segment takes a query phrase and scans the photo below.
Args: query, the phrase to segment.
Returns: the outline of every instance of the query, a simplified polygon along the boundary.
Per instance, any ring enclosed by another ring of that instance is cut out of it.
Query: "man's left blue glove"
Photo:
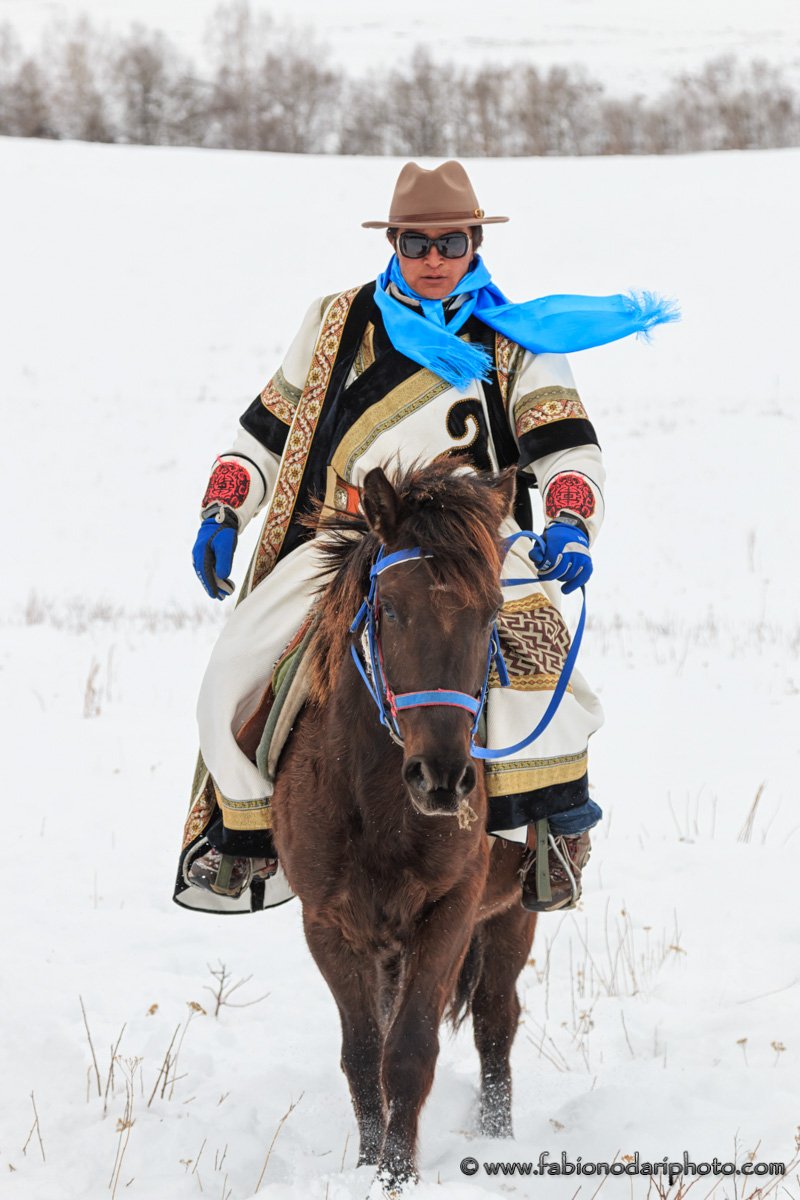
[[[234,591],[234,584],[229,577],[238,536],[238,519],[233,511],[225,505],[216,503],[203,510],[203,518],[192,552],[195,571],[203,586],[212,598],[223,600]]]
[[[593,567],[587,534],[578,526],[559,521],[554,521],[545,528],[542,544],[536,543],[528,555],[538,568],[540,581],[561,580],[563,593],[569,594],[587,583],[592,573]]]

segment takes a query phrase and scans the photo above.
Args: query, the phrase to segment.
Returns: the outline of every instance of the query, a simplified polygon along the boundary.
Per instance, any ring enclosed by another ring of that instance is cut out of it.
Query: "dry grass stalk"
[[[589,1199],[594,1200],[608,1181],[609,1175],[604,1175],[601,1181]],[[612,1164],[618,1160],[620,1153],[619,1149],[611,1160]]]
[[[196,1176],[201,1193],[204,1191],[201,1178],[198,1171],[199,1165],[206,1143],[206,1139],[204,1139],[194,1163],[192,1175]]]
[[[748,845],[751,841],[756,813],[766,786],[766,781],[762,781],[758,788],[752,804],[746,819],[738,836],[737,841]]]
[[[166,1088],[171,1062],[171,1056],[172,1048],[180,1030],[180,1024],[176,1028],[161,1064],[152,1092],[148,1101],[147,1107],[150,1107],[158,1089],[159,1085],[163,1078],[163,1083],[161,1095],[163,1096]]]
[[[530,1033],[526,1033],[526,1037],[535,1046],[540,1057],[543,1057],[560,1072],[569,1072],[569,1065],[554,1041],[547,1033],[546,1026],[541,1026],[541,1037],[538,1043]],[[548,1042],[550,1049],[545,1049],[545,1040]],[[533,1020],[534,1025],[538,1024]]]
[[[135,1121],[133,1115],[135,1090],[134,1085],[136,1071],[140,1069],[142,1058],[132,1058],[125,1061],[122,1067],[125,1078],[125,1105],[122,1117],[118,1119],[117,1124],[118,1140],[114,1164],[108,1186],[112,1194],[112,1200],[115,1200],[125,1154],[130,1138],[132,1128]]]
[[[302,1100],[304,1093],[303,1091],[296,1101],[292,1102],[286,1112],[279,1121],[267,1152],[265,1160],[255,1190],[256,1194],[259,1190],[267,1169],[270,1158],[278,1137],[285,1123],[289,1117]]]
[[[609,904],[607,904],[604,924],[605,961],[592,954],[589,945],[588,922],[584,934],[573,917],[575,929],[585,955],[584,968],[578,972],[579,981],[578,994],[582,996],[594,996],[598,990],[608,996],[636,995],[648,986],[671,955],[686,953],[680,945],[680,933],[677,927],[677,915],[670,941],[664,933],[659,944],[653,944],[649,937],[649,926],[645,931],[647,935],[644,949],[637,945],[636,932],[629,912],[624,907],[620,912],[615,925],[616,946],[609,937]]]
[[[107,1114],[109,1091],[113,1097],[114,1087],[114,1066],[117,1059],[117,1053],[127,1024],[123,1024],[116,1043],[111,1049],[109,1067],[104,1095],[104,1104],[103,1113],[104,1119]]]
[[[46,1161],[45,1153],[42,1139],[38,1114],[36,1107],[34,1092],[32,1091],[30,1095],[34,1114],[34,1122],[22,1150],[23,1155],[26,1156],[28,1146],[35,1131],[39,1144],[43,1162]]]
[[[90,1032],[84,1003],[80,995],[79,998],[84,1023],[92,1057],[97,1084],[98,1096],[102,1098],[102,1088],[100,1074],[97,1059]]]
[[[97,680],[101,665],[93,658],[86,681],[84,696],[83,713],[84,718],[89,719],[99,716],[102,712],[101,697],[101,689],[97,682]]]
[[[205,1010],[197,1001],[186,1002],[190,1010],[181,1032],[176,1051],[171,1063],[171,1067],[173,1074],[170,1086],[169,1100],[173,1099],[175,1083],[179,1080],[176,1074],[178,1060],[186,1032],[193,1017],[197,1014],[207,1015]]]

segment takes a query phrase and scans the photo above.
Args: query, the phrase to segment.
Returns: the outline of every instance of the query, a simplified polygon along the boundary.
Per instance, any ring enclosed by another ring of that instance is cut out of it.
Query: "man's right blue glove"
[[[234,584],[229,577],[238,537],[238,520],[234,510],[216,502],[203,510],[203,518],[192,552],[195,570],[204,588],[212,598],[222,600],[234,591]]]

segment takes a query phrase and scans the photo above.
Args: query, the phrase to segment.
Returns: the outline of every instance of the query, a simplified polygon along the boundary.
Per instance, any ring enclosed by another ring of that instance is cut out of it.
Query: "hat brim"
[[[461,218],[439,219],[422,218],[415,221],[367,221],[362,223],[362,227],[370,229],[405,228],[434,228],[451,229],[460,225],[468,226],[483,225],[508,222],[510,218],[506,216],[483,217],[465,216]]]

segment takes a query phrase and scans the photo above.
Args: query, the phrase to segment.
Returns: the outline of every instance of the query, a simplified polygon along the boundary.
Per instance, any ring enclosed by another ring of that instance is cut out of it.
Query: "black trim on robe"
[[[205,831],[205,837],[210,845],[224,854],[236,856],[255,857],[273,857],[275,853],[271,830],[231,830],[224,826],[222,815],[218,814]]]
[[[521,473],[518,449],[508,421],[497,372],[495,352],[496,346],[496,336],[494,331],[473,316],[465,325],[471,341],[481,343],[491,355],[492,367],[490,378],[483,384],[493,443],[500,470],[512,465],[517,466],[516,489],[514,508],[514,518],[521,529],[531,530],[533,520],[530,488],[537,486],[532,476]]]
[[[278,457],[282,455],[288,435],[290,427],[276,417],[263,405],[259,394],[240,418],[240,425],[267,449],[271,451]]]
[[[559,813],[563,813],[583,805],[590,799],[587,773],[579,779],[513,795],[490,797],[487,831],[513,829]]]
[[[520,440],[519,467],[524,468],[542,456],[588,444],[600,446],[593,424],[588,420],[576,418],[568,418],[541,426],[523,435]]]

